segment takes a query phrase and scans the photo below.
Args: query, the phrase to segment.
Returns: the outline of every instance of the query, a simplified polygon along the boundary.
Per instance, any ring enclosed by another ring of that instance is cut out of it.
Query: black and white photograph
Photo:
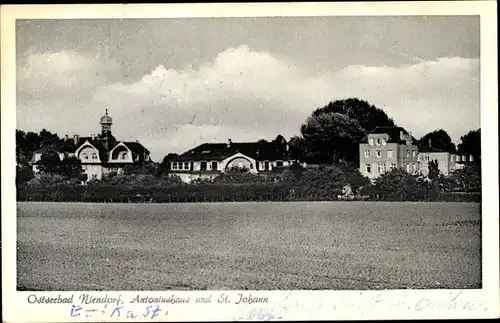
[[[166,291],[186,291],[241,291],[232,303],[264,302],[258,291],[290,291],[479,290],[485,287],[483,262],[484,178],[499,172],[485,173],[485,160],[492,154],[498,158],[498,144],[485,142],[482,120],[485,109],[482,94],[481,16],[472,13],[457,15],[356,15],[129,18],[21,18],[15,20],[15,61],[11,62],[15,77],[15,142],[15,215],[15,287],[17,292],[57,292]]]

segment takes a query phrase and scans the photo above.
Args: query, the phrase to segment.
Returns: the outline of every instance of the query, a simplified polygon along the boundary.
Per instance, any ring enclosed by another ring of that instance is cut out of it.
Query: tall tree
[[[431,147],[452,153],[456,153],[456,148],[454,143],[452,142],[451,138],[446,131],[442,129],[439,129],[428,133],[419,139],[418,146],[419,150]]]
[[[160,169],[164,170],[163,171],[163,172],[167,172],[170,171],[170,166],[171,162],[174,158],[178,156],[178,154],[174,153],[168,153],[163,159],[160,165]]]
[[[40,159],[37,164],[38,168],[41,173],[52,174],[61,174],[63,171],[61,159],[59,157],[58,153],[52,150],[50,150],[44,153],[43,153]]]
[[[428,166],[428,178],[432,180],[437,179],[439,176],[440,170],[439,172],[438,161],[436,160],[432,161],[429,161]]]
[[[481,129],[476,129],[478,130],[473,130],[468,132],[468,133],[461,137],[461,141],[458,145],[458,153],[461,155],[472,155],[477,162],[481,159]]]
[[[307,146],[307,152],[310,158],[317,163],[335,163],[341,160],[355,160],[358,152],[357,144],[365,134],[364,130],[356,120],[350,118],[344,114],[329,112],[309,117],[306,122],[301,127],[301,132]]]
[[[349,98],[347,99],[339,100],[329,103],[323,107],[317,109],[313,112],[313,116],[316,116],[327,113],[338,113],[343,114],[357,121],[362,128],[367,132],[369,132],[378,126],[395,126],[393,119],[388,116],[384,111],[370,104],[366,101],[355,98]]]
[[[27,166],[29,161],[31,160],[32,156],[35,151],[43,146],[54,146],[60,138],[57,135],[50,132],[45,129],[43,129],[39,134],[34,132],[25,132],[21,130],[16,130],[16,160],[19,165]]]
[[[49,150],[43,154],[37,164],[38,168],[41,173],[50,174],[56,174],[68,177],[75,178],[80,178],[83,172],[81,165],[81,161],[75,157],[65,158],[61,160],[58,153],[53,150]]]
[[[383,110],[376,107],[363,100],[355,98],[350,98],[331,102],[324,106],[315,110],[312,114],[301,127],[302,140],[293,137],[290,143],[291,149],[295,155],[302,157],[301,160],[311,163],[327,163],[336,162],[341,159],[345,161],[350,161],[355,162],[359,158],[358,145],[359,141],[368,133],[378,126],[395,126],[394,122]]]

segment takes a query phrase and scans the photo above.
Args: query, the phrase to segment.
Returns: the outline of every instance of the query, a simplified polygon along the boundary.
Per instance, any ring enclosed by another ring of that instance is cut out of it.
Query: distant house
[[[267,142],[263,141],[255,142],[233,142],[229,139],[227,143],[205,143],[194,148],[172,159],[170,167],[171,174],[179,176],[183,181],[188,183],[194,180],[201,179],[213,179],[218,175],[227,171],[233,168],[247,169],[250,173],[257,174],[263,174],[286,168],[296,161],[290,157],[288,143],[284,139],[280,142]]]
[[[88,179],[101,179],[104,174],[114,171],[118,173],[122,172],[124,167],[128,165],[141,165],[150,161],[150,151],[138,142],[119,141],[114,138],[111,133],[112,118],[108,114],[106,109],[105,115],[101,117],[100,121],[101,127],[101,134],[82,137],[75,134],[71,139],[67,135],[62,139],[47,146],[42,147],[34,152],[33,156],[30,162],[35,173],[39,171],[37,165],[43,154],[49,151],[54,151],[58,153],[61,160],[71,157],[75,157],[80,159],[84,172],[88,175]]]
[[[432,147],[432,143],[430,140],[427,146],[419,150],[417,144],[417,140],[413,137],[402,127],[385,127],[377,127],[366,136],[359,144],[359,170],[363,175],[373,179],[395,168],[402,169],[413,174],[420,174],[427,176],[429,172],[428,166],[431,161],[437,161],[439,172],[446,176],[457,169],[463,168],[465,164],[473,162],[473,156],[465,156],[458,155]]]
[[[474,161],[472,156],[463,156],[459,155],[435,148],[429,144],[429,146],[421,149],[419,153],[420,173],[425,176],[427,176],[429,172],[429,163],[432,161],[436,161],[438,165],[438,168],[441,173],[446,176],[455,170],[460,169],[464,167],[466,163]]]
[[[365,176],[371,178],[375,178],[388,171],[396,168],[403,169],[411,173],[419,173],[417,140],[412,136],[402,127],[392,127],[380,126],[372,130],[359,144],[359,171]]]

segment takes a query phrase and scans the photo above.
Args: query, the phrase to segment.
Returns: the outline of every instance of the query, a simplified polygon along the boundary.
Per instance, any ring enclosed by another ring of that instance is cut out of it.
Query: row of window
[[[209,166],[208,170],[218,170],[218,164],[222,164],[222,162],[207,162],[203,161],[201,162],[195,162],[193,166],[195,170],[206,170]],[[191,162],[172,162],[171,164],[172,170],[191,170]],[[259,170],[271,170],[272,163],[268,161],[263,162],[259,162]],[[275,163],[276,167],[283,167],[285,162],[281,161],[276,161]],[[243,163],[239,163],[237,167],[243,167]],[[253,164],[249,163],[250,169],[253,169]]]
[[[82,155],[82,159],[87,160],[89,159],[89,155],[87,153],[83,153]],[[91,157],[93,157],[90,159],[94,160],[97,160],[98,159],[97,154],[98,153],[92,153]]]
[[[376,150],[375,155],[377,158],[381,158],[383,153],[382,152],[381,150]],[[393,150],[387,150],[387,157],[389,158],[393,158]],[[364,155],[367,158],[371,156],[371,154],[370,150],[365,150]],[[410,150],[406,150],[405,155],[408,159],[412,154],[412,153]],[[415,159],[417,156],[417,151],[415,150],[413,152],[413,156]]]
[[[382,174],[388,171],[388,170],[392,170],[397,168],[397,164],[396,163],[392,163],[388,165],[386,164],[377,164],[376,167],[376,173],[378,174]],[[418,164],[414,163],[415,164],[407,164],[406,167],[406,171],[409,172],[414,172],[418,171]],[[370,164],[365,164],[365,172],[371,174],[372,172],[372,165]]]
[[[370,146],[379,145],[386,145],[387,143],[387,141],[383,138],[378,138],[375,140],[374,138],[370,138],[369,140],[369,144]]]

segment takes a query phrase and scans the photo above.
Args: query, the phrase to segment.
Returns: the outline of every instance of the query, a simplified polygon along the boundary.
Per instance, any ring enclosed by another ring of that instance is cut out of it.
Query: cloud
[[[61,98],[64,92],[76,89],[93,97],[87,101],[81,99],[76,121],[69,126],[67,116],[61,116],[61,109],[43,110],[56,120],[45,126],[51,130],[53,124],[94,132],[98,131],[97,121],[100,111],[107,107],[114,120],[113,131],[117,137],[129,140],[139,139],[150,149],[155,160],[159,160],[170,151],[179,153],[204,142],[225,142],[229,137],[234,141],[272,139],[278,134],[288,137],[299,133],[300,126],[314,109],[334,100],[351,97],[361,98],[385,110],[398,123],[418,137],[438,128],[444,128],[456,141],[469,130],[479,127],[479,60],[456,57],[445,57],[430,61],[416,61],[412,64],[401,66],[376,66],[352,65],[336,71],[326,70],[321,73],[310,71],[290,59],[278,57],[269,52],[251,50],[246,44],[221,51],[213,61],[207,62],[194,69],[189,65],[174,69],[159,65],[141,78],[127,84],[120,82],[108,84],[96,77],[96,73],[106,74],[110,67],[101,64],[92,57],[86,57],[74,52],[35,54],[23,68],[21,81],[32,89],[37,87],[53,92],[54,97]],[[54,106],[51,101],[40,98],[43,107]]]
[[[71,95],[77,98],[91,94],[89,91],[101,85],[106,78],[108,73],[117,66],[114,64],[105,64],[96,57],[79,53],[73,50],[63,50],[56,52],[49,51],[41,53],[29,52],[25,53],[23,63],[18,65],[17,70],[17,86],[20,97],[23,101],[36,100],[44,100],[48,97],[55,96],[56,98],[65,95]]]

